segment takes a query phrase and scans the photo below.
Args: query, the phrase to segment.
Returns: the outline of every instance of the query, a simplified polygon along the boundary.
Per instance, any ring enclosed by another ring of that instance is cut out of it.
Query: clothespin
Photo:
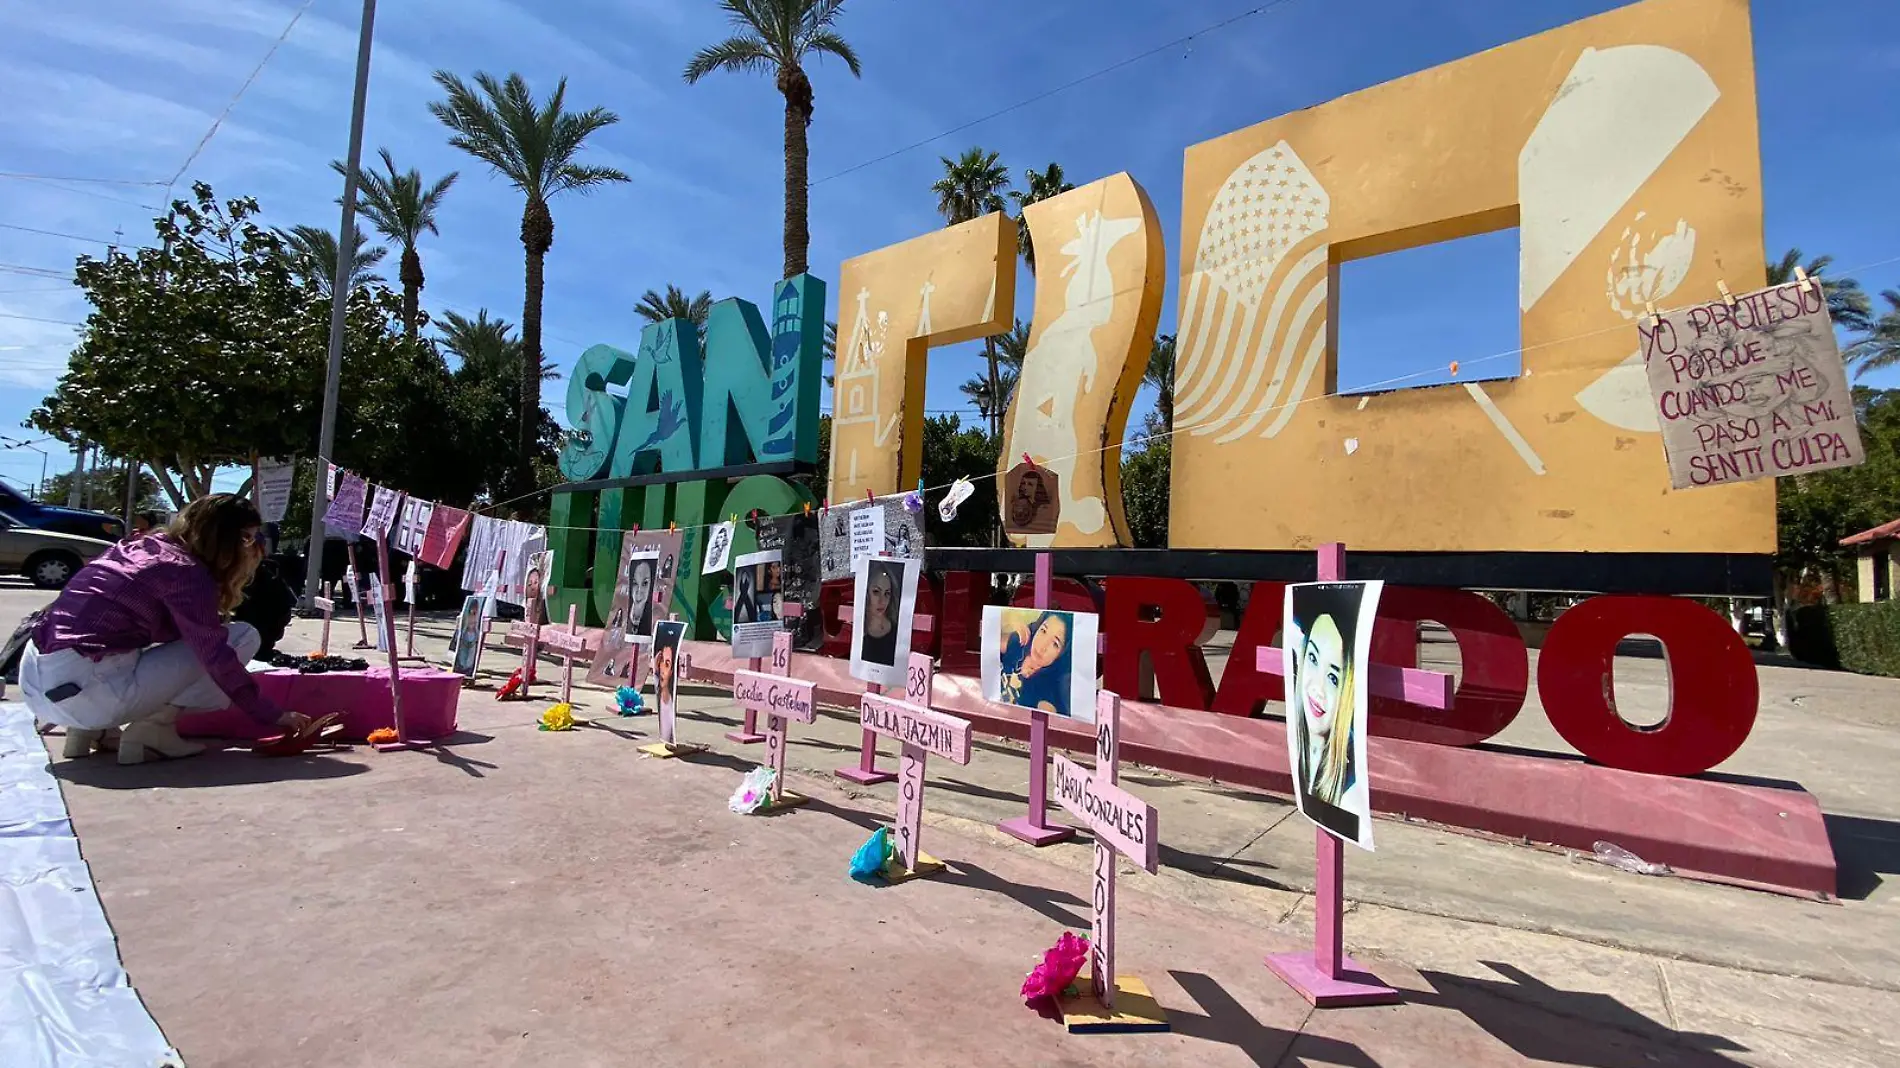
[[[1456,377],[1459,371],[1459,361],[1453,359],[1449,364],[1449,371],[1452,376]]]
[[[828,496],[821,499],[821,514],[828,514],[829,507]]]
[[[632,533],[637,535],[641,528],[639,523],[635,523],[632,529]]]
[[[1025,452],[1022,455],[1022,459],[1027,466],[1032,470],[1037,470],[1037,466],[1031,457],[1029,453]]]
[[[871,490],[867,487],[865,493],[867,504],[875,504],[875,499]]]
[[[1653,302],[1651,301],[1645,301],[1645,308],[1653,330],[1661,325],[1661,318]]]
[[[669,521],[667,527],[669,533],[676,531],[676,525],[674,521]]]
[[[805,501],[803,504],[803,514],[807,516],[811,514],[812,507],[810,501]]]
[[[1802,266],[1796,265],[1793,270],[1798,282],[1805,293],[1811,294],[1815,293],[1816,282],[1810,277]]]
[[[1734,309],[1737,303],[1735,298],[1724,280],[1718,280],[1716,284],[1719,292],[1722,298],[1729,308]]]

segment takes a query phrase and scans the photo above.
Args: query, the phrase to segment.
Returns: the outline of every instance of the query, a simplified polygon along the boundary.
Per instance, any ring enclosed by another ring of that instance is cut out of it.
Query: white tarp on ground
[[[0,703],[0,1064],[10,1068],[152,1068],[182,1064],[133,989],[121,965],[114,935],[106,920],[31,713],[20,703]]]

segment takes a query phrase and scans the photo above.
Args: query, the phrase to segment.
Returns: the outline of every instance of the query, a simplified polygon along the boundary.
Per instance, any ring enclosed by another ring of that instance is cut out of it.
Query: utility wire
[[[1099,69],[928,137],[830,174],[807,184],[810,188],[883,162],[1057,95],[1165,51],[1191,43],[1197,38],[1282,6],[1291,0],[1269,0],[1188,34],[1158,45]]]
[[[271,45],[206,132],[170,179],[163,184],[168,196],[170,191],[216,134],[225,120],[284,42],[314,0],[304,0],[278,37]]]
[[[0,318],[75,327],[81,327],[85,324],[70,321],[0,312]]]
[[[124,242],[96,238],[56,231],[45,230],[14,224],[0,223],[0,229],[10,230],[97,244],[112,245],[122,244]]]
[[[58,176],[21,172],[0,172],[0,179],[23,180],[57,183],[74,183],[128,186],[143,186],[160,187],[164,185],[162,181],[84,177]]]

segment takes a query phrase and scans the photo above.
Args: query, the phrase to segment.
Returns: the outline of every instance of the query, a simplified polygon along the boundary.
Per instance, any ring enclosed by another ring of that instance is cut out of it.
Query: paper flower
[[[729,800],[729,808],[735,813],[750,814],[769,804],[770,788],[775,776],[774,770],[768,766],[761,765],[748,772]]]
[[[373,730],[367,736],[368,744],[379,745],[394,743],[400,740],[398,732],[394,728],[386,727]]]
[[[1053,946],[1045,952],[1042,959],[1026,977],[1022,985],[1021,993],[1026,1002],[1033,1003],[1040,999],[1058,998],[1076,980],[1088,958],[1089,944],[1087,940],[1065,931]]]
[[[503,700],[513,695],[523,684],[522,670],[518,667],[509,677],[504,684],[495,694],[495,700]]]
[[[858,882],[873,883],[881,879],[894,851],[891,841],[888,827],[879,826],[870,837],[853,855],[850,867],[850,877]]]
[[[903,507],[913,514],[921,514],[924,508],[925,502],[921,492],[913,491],[905,494],[903,500]]]
[[[574,721],[570,704],[565,702],[553,705],[543,712],[540,718],[539,729],[546,731],[565,731],[573,728]]]
[[[642,696],[638,690],[629,686],[619,686],[616,692],[617,713],[622,716],[634,716],[644,712],[644,708]]]

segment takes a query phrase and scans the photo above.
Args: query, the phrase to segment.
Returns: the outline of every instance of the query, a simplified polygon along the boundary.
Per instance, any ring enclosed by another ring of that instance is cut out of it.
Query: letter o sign
[[[1731,756],[1747,739],[1758,712],[1759,692],[1754,664],[1746,644],[1725,619],[1690,599],[1655,596],[1596,596],[1564,612],[1550,628],[1538,660],[1538,693],[1551,724],[1565,740],[1590,759],[1612,767],[1651,774],[1683,776],[1704,772]],[[1613,660],[1618,642],[1636,633],[1654,635],[1662,644],[1668,680],[1669,706],[1664,720],[1653,728],[1637,728],[1619,717],[1613,703]]]

